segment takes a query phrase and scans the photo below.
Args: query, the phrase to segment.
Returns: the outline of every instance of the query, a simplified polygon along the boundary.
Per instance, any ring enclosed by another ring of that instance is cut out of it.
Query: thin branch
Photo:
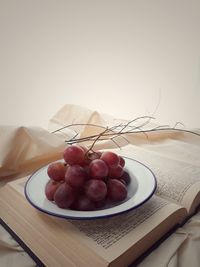
[[[88,151],[93,151],[93,148],[98,141],[107,141],[109,140],[113,142],[116,146],[120,147],[116,140],[117,137],[121,137],[129,143],[129,140],[123,135],[130,134],[136,134],[140,133],[144,134],[147,139],[148,139],[148,133],[152,132],[165,131],[170,131],[183,132],[191,134],[193,134],[200,137],[200,133],[195,132],[190,130],[179,128],[177,128],[177,125],[184,125],[178,121],[173,128],[168,125],[160,125],[152,128],[146,129],[143,128],[147,125],[148,125],[151,120],[156,118],[149,116],[142,116],[134,119],[125,123],[123,123],[109,127],[102,126],[102,125],[82,123],[72,124],[62,127],[51,133],[55,133],[67,128],[79,126],[84,126],[95,127],[103,130],[100,133],[78,138],[78,133],[76,133],[71,139],[64,141],[68,144],[71,145],[77,143],[85,142],[89,141],[92,142],[92,143]],[[135,123],[139,124],[138,123],[138,122],[143,119],[147,119],[146,121],[141,123],[138,125],[132,125]]]
[[[95,124],[92,124],[88,123],[90,124],[84,123],[79,123],[75,124],[70,124],[62,127],[50,133],[54,133],[64,130],[64,129],[76,126],[88,126],[100,128],[104,129],[107,127]]]
[[[121,149],[121,148],[118,144],[114,139],[116,137],[110,139],[117,147]],[[128,142],[128,143],[130,142],[126,139]]]
[[[183,123],[179,122],[176,122],[173,128],[176,128],[178,124],[179,125],[183,125],[181,126],[185,127]]]
[[[94,141],[91,146],[87,152],[88,153],[92,150],[95,144],[100,138],[100,137],[104,135],[108,129],[107,127],[102,133],[100,133]]]

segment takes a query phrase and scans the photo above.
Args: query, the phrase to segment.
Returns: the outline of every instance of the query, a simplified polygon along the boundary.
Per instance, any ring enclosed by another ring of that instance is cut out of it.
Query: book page
[[[168,202],[168,201],[157,196],[153,196],[150,200],[140,207],[134,210],[112,217],[103,219],[91,220],[66,220],[49,216],[40,212],[35,211],[35,216],[29,216],[33,224],[37,224],[37,229],[44,233],[48,234],[48,243],[51,239],[51,235],[54,243],[56,242],[55,235],[61,244],[58,245],[62,247],[62,242],[65,242],[70,239],[70,243],[72,247],[78,245],[81,247],[83,245],[85,249],[90,249],[109,263],[114,262],[120,255],[119,264],[113,266],[123,266],[122,262],[132,262],[133,258],[136,258],[161,237],[165,233],[175,225],[182,222],[186,215],[186,211],[179,206]],[[16,192],[17,184],[23,188],[25,180],[19,180],[9,184]],[[26,207],[32,208],[28,202],[24,198]],[[147,240],[143,243],[142,240],[146,238],[148,236]],[[23,194],[23,190],[17,192]],[[134,246],[134,253],[131,251]],[[26,216],[30,215],[26,211]],[[52,232],[48,233],[48,228]]]
[[[24,196],[24,188],[27,181],[29,177],[30,176],[27,176],[16,180],[9,183],[9,185],[13,188],[19,193]]]
[[[188,163],[192,165],[200,166],[200,156],[199,158],[200,152],[200,144],[192,144],[177,140],[176,140],[169,139],[164,142],[160,143],[147,144],[143,147],[146,149],[157,153],[161,155],[170,159],[182,161]]]
[[[183,199],[188,198],[188,194],[191,199],[190,201],[191,205],[196,196],[189,193],[192,186],[196,185],[198,187],[196,191],[200,191],[199,180],[200,182],[200,166],[196,165],[191,165],[190,163],[173,158],[166,157],[161,154],[147,149],[143,147],[132,146],[129,145],[118,152],[122,155],[126,156],[139,161],[144,164],[152,170],[156,177],[157,181],[157,186],[156,195],[160,196],[176,202],[182,205],[186,204]],[[187,207],[188,211],[192,208],[191,207]]]
[[[115,266],[122,266],[128,260],[130,264],[135,259],[149,247],[158,240],[169,230],[175,225],[181,223],[186,216],[186,210],[159,197],[153,196],[150,200],[137,209],[109,218],[93,220],[70,220],[71,224],[79,231],[77,233],[79,241],[85,244],[91,249],[102,256],[107,262],[112,262],[120,256],[120,264]],[[66,222],[59,220],[59,225],[66,230],[67,228]]]
[[[149,219],[152,216],[160,209],[168,204],[168,202],[155,196],[146,203],[140,207],[132,211],[123,214],[108,218],[104,219],[93,220],[75,221],[72,220],[71,223],[75,226],[88,237],[92,239],[96,244],[107,250],[112,246],[118,241],[128,234],[142,223]]]

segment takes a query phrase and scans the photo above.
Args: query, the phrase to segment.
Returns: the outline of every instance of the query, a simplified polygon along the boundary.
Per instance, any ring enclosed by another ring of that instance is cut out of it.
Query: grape
[[[86,179],[86,172],[83,167],[82,167],[79,165],[71,165],[73,166],[69,166],[66,172],[65,177],[65,181],[71,186],[76,188],[81,187],[84,183]]]
[[[80,162],[79,163],[80,166],[84,167],[88,165],[89,165],[89,164],[91,161],[88,156],[87,154],[88,150],[85,146],[78,146],[81,147],[83,149],[84,153],[84,159]]]
[[[78,164],[84,167],[88,166],[94,159],[99,159],[101,155],[101,152],[97,151],[99,152],[94,152],[86,154],[85,155],[85,156],[84,160],[80,163]]]
[[[93,202],[95,203],[95,207],[98,209],[103,208],[106,204],[106,200],[108,199],[104,198],[103,200]]]
[[[78,196],[78,197],[73,205],[73,209],[79,210],[82,211],[88,211],[95,210],[95,206],[94,202],[90,200],[87,196],[83,195],[82,195]]]
[[[81,148],[83,148],[81,149],[85,152],[83,153],[86,154],[88,150],[88,148],[87,147],[82,145],[76,145],[79,146]]]
[[[101,179],[107,176],[108,174],[108,168],[106,164],[103,160],[99,159],[96,159],[92,161],[91,162],[89,166],[89,175],[92,177],[90,178]]]
[[[56,181],[59,181],[64,179],[66,170],[67,168],[64,163],[60,162],[55,162],[53,163],[52,163],[48,166],[47,171],[48,176],[52,179]]]
[[[80,146],[76,145],[72,145],[68,147],[64,150],[63,156],[64,160],[70,165],[78,164],[82,162],[83,160],[84,162],[85,155],[84,151]]]
[[[117,167],[113,168],[109,168],[109,173],[108,174],[109,178],[113,179],[120,178],[123,174],[124,170],[123,169],[119,164]]]
[[[86,167],[90,164],[91,160],[89,158],[85,157],[83,161],[78,164],[81,165],[79,166]]]
[[[108,196],[109,199],[113,201],[120,201],[124,200],[127,196],[127,189],[125,185],[123,183],[116,179],[110,179],[107,184]]]
[[[88,198],[93,201],[100,201],[104,199],[106,197],[107,193],[107,188],[105,182],[101,180],[97,179],[92,179],[87,181],[84,187],[85,189],[85,193]]]
[[[45,194],[48,200],[54,201],[57,206],[64,209],[69,209],[67,208],[83,211],[90,211],[103,208],[108,204],[120,201],[125,200],[127,196],[127,186],[131,180],[128,172],[124,170],[125,162],[124,158],[110,151],[103,152],[97,151],[94,152],[87,148],[79,145],[71,145],[66,148],[63,153],[63,158],[65,162],[56,162],[49,165],[47,169],[47,173],[50,179],[45,188]]]
[[[120,159],[118,155],[112,152],[108,151],[106,152],[105,152],[102,154],[100,159],[101,159],[109,166],[107,167],[113,168],[117,167],[119,165]]]
[[[125,180],[120,178],[121,179],[117,179],[126,186],[126,184]]]
[[[62,183],[57,189],[54,195],[54,200],[58,207],[63,208],[69,208],[73,203],[76,197],[76,193],[71,186],[65,183]]]
[[[123,157],[119,156],[119,165],[123,168],[125,165],[125,161]]]
[[[93,152],[88,154],[88,158],[92,161],[92,160],[99,159],[101,157],[102,153],[99,151],[95,152]]]
[[[120,178],[121,179],[125,182],[126,186],[127,185],[130,183],[131,179],[129,173],[126,171],[125,170]]]
[[[58,182],[57,182],[53,180],[49,180],[45,187],[45,194],[48,200],[53,201],[54,199],[54,195],[57,189],[60,185],[62,183]]]

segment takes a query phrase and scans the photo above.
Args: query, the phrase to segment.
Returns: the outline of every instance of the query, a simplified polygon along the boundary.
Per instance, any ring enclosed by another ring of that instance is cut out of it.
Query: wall
[[[80,105],[119,117],[129,119],[143,115],[154,115],[159,123],[172,125],[179,120],[189,127],[200,127],[200,17],[200,1],[186,0],[90,0],[47,0],[0,0],[0,124],[35,125],[47,127],[48,121],[65,103],[72,103]]]

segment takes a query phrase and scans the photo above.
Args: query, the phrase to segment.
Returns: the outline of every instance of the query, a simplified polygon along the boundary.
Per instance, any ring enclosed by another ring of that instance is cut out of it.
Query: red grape
[[[84,157],[83,161],[82,161],[78,164],[83,167],[87,166],[87,164],[88,166],[91,161],[89,157],[88,156],[88,152],[87,154],[88,150],[86,147],[83,146],[79,146],[83,149],[84,153]]]
[[[109,173],[108,174],[109,178],[116,179],[116,178],[120,178],[123,174],[124,170],[123,169],[119,164],[117,167],[113,168],[109,168]]]
[[[48,176],[52,179],[56,181],[59,181],[64,179],[66,170],[67,168],[64,163],[60,162],[55,162],[53,163],[52,163],[48,166],[47,171]]]
[[[76,145],[79,146],[81,148],[83,148],[81,149],[85,152],[83,153],[87,153],[88,149],[87,147],[82,145]]]
[[[129,173],[126,171],[125,170],[120,178],[121,179],[125,182],[126,186],[127,185],[130,183],[131,179]]]
[[[126,187],[126,183],[125,180],[120,178],[121,179],[117,179],[124,184]]]
[[[105,182],[101,180],[97,179],[92,179],[87,181],[84,187],[85,187],[85,193],[87,197],[93,201],[100,201],[102,200],[106,197],[107,193],[107,188]]]
[[[94,202],[90,200],[87,196],[83,195],[82,195],[78,196],[78,197],[73,205],[73,209],[79,210],[82,211],[88,211],[95,210],[95,206]]]
[[[107,184],[108,194],[108,198],[113,201],[120,201],[124,200],[127,196],[127,189],[125,185],[123,183],[116,179],[110,179]]]
[[[76,193],[75,192],[71,186],[65,183],[64,183],[59,186],[54,195],[54,200],[58,207],[63,208],[69,208],[73,203],[76,197]]]
[[[98,159],[100,158],[101,154],[102,153],[98,151],[96,152],[91,152],[87,154],[85,154],[85,156],[84,160],[80,163],[78,164],[84,167],[89,165],[93,160]]]
[[[65,181],[71,186],[77,188],[81,187],[84,183],[86,179],[86,172],[83,167],[82,167],[79,165],[71,165],[73,166],[69,166],[66,172],[65,177]]]
[[[106,164],[103,160],[99,159],[96,159],[92,161],[91,162],[89,166],[89,175],[92,177],[90,178],[101,179],[107,176],[108,174],[108,168]]]
[[[48,200],[54,201],[57,206],[64,209],[69,209],[67,208],[83,211],[90,211],[103,208],[108,204],[120,201],[125,200],[127,196],[127,186],[130,182],[130,177],[128,172],[124,169],[125,163],[125,159],[113,152],[109,151],[104,152],[96,151],[94,152],[87,148],[79,145],[71,145],[66,148],[63,153],[63,158],[65,162],[55,162],[50,164],[47,169],[47,174],[51,179],[46,185],[45,190],[45,194]]]
[[[85,154],[84,150],[80,147],[81,146],[76,145],[72,145],[68,147],[64,150],[63,156],[64,160],[70,165],[78,164],[82,162],[83,160],[84,162]]]
[[[123,168],[125,165],[125,159],[123,157],[119,156],[119,165]]]
[[[103,153],[100,158],[101,159],[109,166],[107,167],[113,168],[117,167],[120,161],[119,156],[116,154],[112,152],[108,151],[107,152],[103,152]]]
[[[48,200],[53,201],[54,199],[54,195],[57,189],[60,185],[62,183],[58,182],[57,182],[53,180],[49,180],[45,187],[45,194]]]
[[[90,164],[91,160],[89,158],[85,157],[83,161],[78,164],[81,165],[79,166],[86,167]]]
[[[95,207],[98,209],[103,208],[106,204],[106,202],[107,198],[105,198],[102,200],[93,202],[95,203]]]
[[[88,154],[88,158],[91,160],[99,159],[101,157],[102,153],[99,151],[95,152],[93,152]]]

